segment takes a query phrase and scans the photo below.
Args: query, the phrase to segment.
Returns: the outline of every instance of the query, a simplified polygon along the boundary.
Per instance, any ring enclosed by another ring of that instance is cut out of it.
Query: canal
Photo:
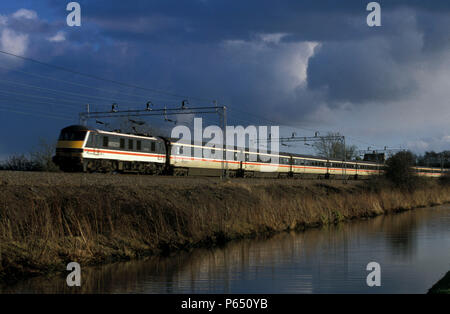
[[[155,257],[137,261],[117,263],[99,267],[82,267],[82,287],[67,288],[65,276],[38,277],[9,286],[0,288],[0,293],[227,293],[424,293],[450,269],[450,205],[431,208],[419,209],[398,214],[350,222],[302,232],[282,233],[268,239],[257,239],[236,241],[215,249],[197,249],[190,252],[183,252],[171,257]],[[368,287],[366,283],[367,272],[366,267],[369,262],[378,262],[381,268],[381,287]]]

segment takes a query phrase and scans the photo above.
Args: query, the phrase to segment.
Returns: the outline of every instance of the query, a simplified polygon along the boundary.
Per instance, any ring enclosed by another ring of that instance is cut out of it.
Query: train
[[[130,173],[157,175],[190,176],[222,176],[225,172],[228,177],[308,178],[327,179],[362,179],[384,174],[384,164],[375,162],[352,160],[348,161],[282,152],[275,154],[268,152],[251,151],[234,146],[218,148],[186,142],[160,136],[152,136],[148,134],[135,134],[95,129],[80,125],[72,125],[61,130],[53,161],[63,172],[81,172]],[[430,177],[440,177],[446,170],[440,168],[420,167],[414,167],[414,171],[419,175]],[[277,163],[267,161],[269,157],[276,157]],[[211,156],[226,156],[227,158],[215,158]]]

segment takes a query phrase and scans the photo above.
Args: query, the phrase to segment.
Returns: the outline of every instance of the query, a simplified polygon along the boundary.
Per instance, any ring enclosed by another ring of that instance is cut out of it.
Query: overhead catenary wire
[[[61,79],[48,76],[40,75],[20,70],[10,68],[6,67],[0,65],[0,68],[2,68],[6,70],[24,74],[35,77],[42,78],[49,80],[56,81],[59,83],[63,83],[81,87],[92,89],[104,92],[112,93],[116,93],[120,95],[124,95],[133,97],[142,98],[148,98],[149,96],[150,95],[146,95],[132,94],[111,90],[95,87],[88,85]]]
[[[54,114],[63,115],[66,117],[74,117],[73,113],[77,112],[75,111],[72,113],[65,111],[57,110],[59,109],[56,105],[48,103],[42,102],[37,103],[34,101],[21,103],[19,104],[16,102],[12,101],[9,99],[1,98],[0,96],[0,104],[7,106],[13,107],[14,109],[21,110],[25,109],[28,110],[33,110],[46,113]]]
[[[292,127],[290,128],[296,129],[314,132],[319,131],[323,132],[323,130],[313,129],[302,127],[288,123],[283,123],[279,121],[275,121],[270,119],[265,118],[261,116],[238,109],[231,107],[230,108],[230,115],[234,115],[233,110],[236,111],[246,114],[250,116],[253,116],[270,123],[282,126]],[[346,137],[363,144],[373,146],[377,146],[377,145],[363,141],[353,136],[346,136]]]
[[[113,102],[119,101],[115,98],[111,97],[102,97],[86,94],[76,93],[67,91],[51,89],[52,88],[47,88],[34,85],[31,84],[21,83],[14,81],[2,79],[0,79],[0,82],[4,82],[21,86],[38,90],[64,94],[69,95],[73,97],[82,97],[88,99],[95,99]],[[138,105],[142,104],[128,102],[128,104]]]
[[[80,104],[80,102],[78,101],[74,101],[58,98],[49,97],[36,95],[27,95],[20,93],[16,93],[8,91],[0,90],[0,94],[6,94],[14,96],[18,96],[28,98],[39,99],[50,100],[54,100],[58,101],[58,104],[54,103],[53,104],[53,105],[57,105],[69,108],[71,108],[79,110],[81,106],[82,105],[70,105],[59,102],[66,102]],[[24,101],[28,101],[30,100],[26,100]]]
[[[0,101],[4,102],[11,106],[13,106],[17,109],[26,109],[39,110],[45,112],[49,112],[49,111],[53,114],[58,114],[67,116],[67,117],[76,115],[77,111],[73,110],[72,112],[69,112],[63,108],[60,108],[58,104],[48,103],[43,101],[39,101],[35,100],[17,103],[17,102],[10,99],[1,97],[3,95],[0,95]]]
[[[26,115],[37,116],[50,118],[63,120],[70,121],[68,120],[73,121],[73,118],[69,117],[65,117],[61,116],[48,114],[44,113],[37,112],[23,111],[18,110],[14,108],[9,108],[8,106],[0,105],[0,111],[6,112],[10,112],[19,114]]]
[[[161,98],[161,96],[148,95],[134,94],[126,93],[121,91],[115,90],[111,90],[102,88],[94,87],[90,85],[84,84],[79,83],[52,77],[44,75],[40,75],[20,70],[10,68],[6,67],[0,65],[0,68],[10,71],[20,73],[39,78],[55,81],[59,83],[68,84],[85,88],[90,89],[96,90],[101,92],[110,93],[138,98],[144,101],[148,101],[149,98],[154,101],[161,102],[159,101],[168,103],[173,102],[175,100],[166,98]],[[116,101],[125,102],[124,103],[137,101],[137,99],[132,100],[123,98],[117,98],[116,96]]]
[[[172,96],[179,98],[190,99],[202,101],[206,101],[211,102],[213,99],[183,95],[156,89],[148,88],[132,84],[130,84],[110,79],[103,78],[95,75],[83,73],[78,71],[40,61],[32,58],[22,56],[6,51],[0,50],[0,53],[11,56],[38,64],[48,67],[78,75],[91,78],[92,79],[99,80],[127,87],[132,88],[149,91],[165,95]]]
[[[1,50],[0,49],[0,53],[1,53],[39,64],[49,67],[79,75],[91,78],[121,85],[128,87],[145,90],[168,95],[181,98],[188,98],[195,99],[203,101],[213,101],[209,98],[197,97],[192,97],[184,95],[176,94],[154,89],[146,88],[139,86],[131,84],[121,82],[109,79],[102,78],[97,76],[76,71],[63,67],[47,63],[34,59],[22,56]],[[293,128],[306,130],[309,131],[317,131],[315,130],[306,128],[277,122],[239,109],[233,108],[234,109],[248,115],[251,115],[263,120],[270,122],[274,124],[289,126]]]
[[[194,97],[156,89],[149,88],[132,84],[122,82],[115,80],[103,78],[95,75],[84,73],[60,66],[44,62],[31,58],[22,56],[6,51],[0,50],[2,54],[15,57],[20,59],[38,64],[51,68],[89,78],[123,86],[128,88],[132,88],[151,92],[163,95],[179,98],[186,98],[196,100],[212,102],[212,98]],[[242,110],[234,108],[237,111],[239,111],[245,114],[250,115],[277,125],[290,127],[296,129],[310,131],[317,131],[312,129],[298,126],[287,123],[281,123],[278,121],[271,120],[255,114],[246,112]],[[376,146],[376,145],[360,140],[353,136],[347,136],[350,138],[358,142],[363,143],[367,145],[371,145]],[[83,97],[96,97],[98,100],[98,96],[92,96],[80,95]],[[113,101],[115,101],[110,98],[102,98]],[[66,83],[76,84],[78,83],[74,83],[66,81]],[[83,85],[82,83],[77,85]]]
[[[111,106],[110,102],[104,104],[94,103],[87,101],[80,102],[79,100],[76,100],[59,97],[57,98],[53,97],[43,96],[40,94],[33,94],[22,92],[13,92],[8,90],[4,90],[0,89],[0,94],[4,94],[26,98],[45,100],[49,104],[48,100],[53,101],[57,101],[59,104],[53,103],[55,105],[71,108],[77,109],[78,111],[88,103],[92,106],[103,106],[101,107]],[[57,94],[52,96],[58,96]],[[63,104],[68,103],[70,104]],[[30,100],[25,100],[28,101]]]

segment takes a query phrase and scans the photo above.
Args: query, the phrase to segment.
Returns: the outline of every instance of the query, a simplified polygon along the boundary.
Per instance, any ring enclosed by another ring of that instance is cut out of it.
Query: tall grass
[[[0,280],[13,280],[28,275],[64,270],[68,262],[75,261],[83,265],[96,264],[114,260],[135,258],[146,255],[165,254],[176,250],[215,245],[228,240],[329,224],[351,219],[374,216],[386,213],[450,202],[450,186],[431,181],[412,192],[396,188],[380,181],[359,184],[325,183],[294,181],[290,184],[270,180],[260,184],[237,181],[205,183],[194,186],[166,184],[159,186],[132,185],[126,186],[107,185],[99,186],[4,185],[0,191]]]

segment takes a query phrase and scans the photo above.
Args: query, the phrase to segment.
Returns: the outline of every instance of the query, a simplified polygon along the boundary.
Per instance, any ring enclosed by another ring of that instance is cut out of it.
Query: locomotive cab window
[[[59,138],[60,141],[80,141],[84,140],[85,137],[87,132],[81,131],[76,132],[66,131],[62,131]]]
[[[151,149],[150,147],[151,151],[151,152],[155,152],[156,150],[156,143],[155,142],[151,142]]]

